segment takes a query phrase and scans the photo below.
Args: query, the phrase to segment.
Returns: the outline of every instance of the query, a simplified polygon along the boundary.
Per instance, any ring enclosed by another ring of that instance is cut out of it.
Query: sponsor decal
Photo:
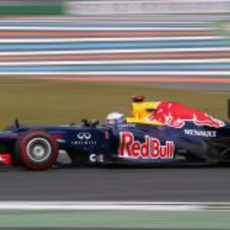
[[[89,161],[93,163],[98,162],[102,162],[100,163],[104,162],[104,155],[102,154],[97,155],[95,154],[90,154],[89,157]]]
[[[185,128],[184,133],[187,135],[195,136],[210,137],[216,137],[217,131],[212,131],[202,130],[186,129]]]
[[[66,140],[65,139],[61,139],[59,138],[55,140],[59,143],[66,143]]]
[[[81,132],[77,134],[77,138],[80,140],[87,140],[91,139],[91,134],[88,132]]]
[[[75,140],[77,141],[72,141],[71,144],[76,145],[96,145],[97,143],[97,142],[93,140],[89,141],[83,141]]]
[[[61,133],[62,134],[58,133],[51,133],[53,132],[50,133],[53,138],[55,138],[58,143],[66,143],[65,135]]]
[[[147,136],[145,136],[144,140],[144,144],[139,141],[135,141],[133,134],[129,132],[120,132],[120,140],[119,153],[119,157],[126,158],[139,159],[137,158],[148,159],[173,159],[174,157],[175,149],[175,145],[173,141],[166,141],[165,145],[162,145],[159,140],[159,139]]]
[[[136,124],[122,124],[118,125],[118,128],[132,128],[136,127]]]
[[[188,121],[192,122],[197,126],[206,126],[213,127],[217,128],[225,126],[224,122],[205,113],[204,112],[179,103],[171,102],[160,102],[159,104],[154,111],[149,114],[145,119],[149,121],[156,121],[168,126],[176,128],[180,128],[184,127],[186,122]]]
[[[78,145],[96,145],[97,143],[96,141],[92,140],[92,136],[91,133],[87,132],[79,132],[76,137],[78,139],[76,140],[71,142],[71,144]]]

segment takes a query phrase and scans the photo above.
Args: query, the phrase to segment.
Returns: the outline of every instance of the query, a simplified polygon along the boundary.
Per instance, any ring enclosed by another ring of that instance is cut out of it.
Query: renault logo
[[[91,139],[91,134],[88,132],[81,132],[77,134],[77,138],[80,140],[87,140]]]

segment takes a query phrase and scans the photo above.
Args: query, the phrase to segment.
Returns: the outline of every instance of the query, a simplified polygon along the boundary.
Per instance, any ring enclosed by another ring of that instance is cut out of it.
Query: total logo
[[[96,141],[92,140],[91,141],[92,137],[91,133],[87,132],[79,132],[76,137],[78,139],[76,140],[71,142],[72,144],[77,145],[96,145],[97,143]]]
[[[159,139],[146,136],[145,139],[144,143],[138,142],[140,141],[135,141],[133,134],[129,132],[122,132],[121,131],[120,136],[119,157],[126,158],[139,159],[137,158],[148,159],[173,159],[174,157],[175,149],[175,145],[173,141],[166,141],[165,145],[162,145],[159,140]]]

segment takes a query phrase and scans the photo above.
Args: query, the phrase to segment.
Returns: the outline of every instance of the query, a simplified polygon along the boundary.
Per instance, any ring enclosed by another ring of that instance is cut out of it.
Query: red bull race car
[[[153,102],[145,101],[143,96],[135,96],[133,99],[131,116],[127,117],[119,113],[112,113],[108,115],[105,124],[99,125],[99,121],[90,121],[84,120],[81,125],[72,124],[68,125],[36,126],[30,126],[20,125],[17,119],[14,125],[0,132],[0,162],[4,165],[24,166],[26,168],[32,170],[43,170],[51,168],[57,163],[58,156],[61,151],[66,153],[71,160],[70,164],[76,166],[109,165],[169,165],[202,164],[207,165],[226,164],[230,164],[230,123],[211,116],[204,112],[176,102]]]

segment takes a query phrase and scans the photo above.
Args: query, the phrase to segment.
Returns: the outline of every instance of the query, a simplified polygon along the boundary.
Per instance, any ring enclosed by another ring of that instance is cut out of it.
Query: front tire
[[[56,161],[58,156],[58,145],[54,138],[50,136],[47,132],[40,130],[31,130],[21,136],[17,141],[15,147],[15,151],[14,156],[18,162],[26,168],[32,170],[46,170],[52,167]]]

